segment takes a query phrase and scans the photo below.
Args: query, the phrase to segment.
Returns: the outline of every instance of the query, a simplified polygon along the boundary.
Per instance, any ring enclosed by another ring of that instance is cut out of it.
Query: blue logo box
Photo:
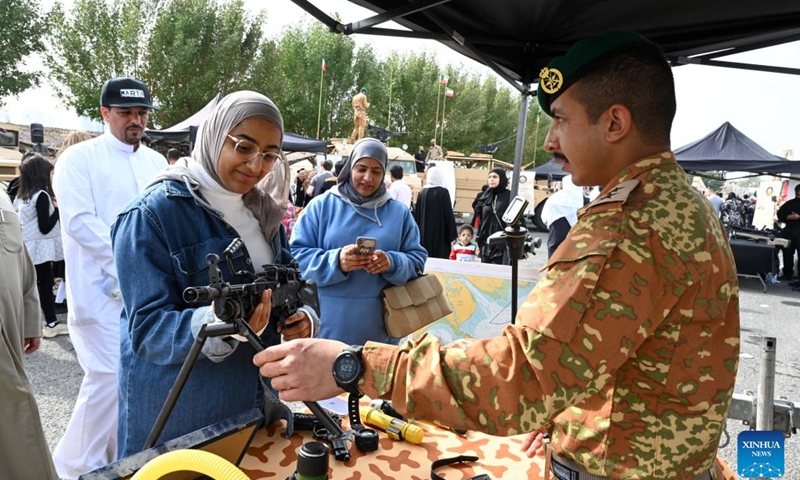
[[[781,478],[785,472],[784,437],[782,433],[777,431],[744,431],[739,434],[737,442],[738,462],[738,475],[745,478]]]

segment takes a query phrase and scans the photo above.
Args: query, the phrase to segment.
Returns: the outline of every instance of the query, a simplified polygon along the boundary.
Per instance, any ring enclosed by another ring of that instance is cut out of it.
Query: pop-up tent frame
[[[747,172],[757,175],[766,174],[780,176],[786,174],[800,174],[800,162],[794,162],[770,153],[726,121],[721,126],[704,137],[696,141],[674,150],[677,161],[687,172],[723,171],[732,172]]]
[[[349,0],[354,4],[376,12],[374,16],[344,25],[315,6],[308,0],[291,0],[328,27],[332,32],[346,35],[363,34],[435,40],[489,67],[521,93],[513,178],[519,178],[522,160],[528,103],[540,71],[554,57],[563,55],[576,41],[612,30],[630,30],[639,32],[658,44],[673,65],[696,64],[795,74],[800,74],[800,69],[719,61],[721,57],[800,40],[800,3],[795,0],[763,0],[755,4],[749,0],[610,0],[602,2],[587,0],[391,0]],[[388,29],[379,25],[392,20],[408,30]],[[514,181],[511,195],[516,195],[518,186]]]
[[[188,118],[172,126],[162,130],[146,130],[146,134],[155,142],[161,141],[180,142],[189,142],[192,129],[198,127],[203,120],[209,115],[225,95],[219,92],[208,104]],[[285,132],[282,149],[285,151],[294,152],[300,151],[302,152],[327,153],[327,142],[321,140]]]

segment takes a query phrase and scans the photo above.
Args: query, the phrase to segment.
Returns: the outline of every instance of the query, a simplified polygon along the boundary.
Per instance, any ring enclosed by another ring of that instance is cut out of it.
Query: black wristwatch
[[[364,372],[364,367],[362,357],[363,346],[359,345],[355,345],[346,348],[337,356],[333,364],[332,373],[337,385],[346,392],[360,394],[358,388],[358,384]]]

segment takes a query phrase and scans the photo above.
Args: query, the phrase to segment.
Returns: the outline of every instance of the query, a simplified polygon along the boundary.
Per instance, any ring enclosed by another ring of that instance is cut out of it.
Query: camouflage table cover
[[[328,479],[333,480],[364,480],[369,479],[392,480],[396,479],[423,480],[430,479],[431,464],[435,460],[463,455],[473,455],[480,458],[477,462],[469,464],[457,464],[437,469],[437,474],[448,480],[469,478],[474,475],[484,473],[494,479],[543,479],[544,457],[540,455],[530,460],[519,450],[523,436],[497,437],[477,432],[468,432],[465,439],[450,431],[427,423],[418,423],[425,431],[423,442],[419,445],[391,439],[381,432],[379,451],[363,454],[350,442],[351,460],[345,463],[336,460],[330,455]],[[312,432],[296,432],[289,438],[284,438],[285,425],[281,420],[259,430],[240,465],[241,470],[252,479],[287,479],[295,472],[297,451],[303,443],[314,440]],[[718,456],[717,461],[724,475],[722,480],[736,480],[734,473]]]

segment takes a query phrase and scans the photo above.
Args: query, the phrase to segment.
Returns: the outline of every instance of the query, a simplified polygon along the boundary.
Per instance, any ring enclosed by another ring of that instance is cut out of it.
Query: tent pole
[[[529,85],[526,85],[522,93],[519,110],[519,116],[515,152],[513,175],[511,187],[511,199],[518,195],[518,188],[524,145],[529,97]]]
[[[527,232],[524,219],[515,224],[506,226],[504,230],[508,257],[512,268],[511,273],[511,324],[515,323],[518,306],[518,259],[523,258],[524,244]],[[517,197],[521,167],[527,117],[529,85],[524,84],[520,102],[513,175],[511,193],[512,198]]]
[[[434,139],[435,141],[438,135],[439,109],[441,94],[441,84],[442,86],[441,80],[438,85],[437,96],[437,102],[436,113],[435,126]]]

